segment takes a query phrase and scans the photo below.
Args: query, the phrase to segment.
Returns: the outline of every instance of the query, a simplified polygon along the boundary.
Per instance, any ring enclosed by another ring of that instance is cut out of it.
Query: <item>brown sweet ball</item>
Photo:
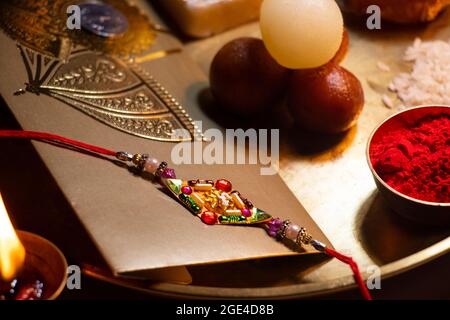
[[[290,71],[277,63],[268,52],[263,44],[262,40],[254,38],[240,38],[232,41],[225,45],[216,55],[212,63],[210,71],[210,84],[211,90],[218,103],[227,110],[239,115],[248,116],[261,112],[277,103],[287,87]]]
[[[335,64],[339,64],[343,61],[346,56],[348,52],[350,40],[349,38],[349,34],[346,28],[344,31],[341,44],[339,49],[338,51],[330,62],[334,62]]]
[[[289,92],[289,108],[296,122],[305,129],[312,131],[331,134],[344,132],[351,128],[356,122],[364,106],[364,93],[360,81],[349,71],[333,63],[330,63],[316,69],[298,70],[293,73],[290,81]]]

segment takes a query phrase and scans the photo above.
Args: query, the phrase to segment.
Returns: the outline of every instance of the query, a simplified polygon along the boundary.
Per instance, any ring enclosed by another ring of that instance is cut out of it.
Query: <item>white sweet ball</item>
[[[330,61],[338,51],[342,41],[344,26],[342,14],[335,0],[264,0],[261,10],[260,24],[263,40],[267,49],[277,62],[287,68],[294,69],[314,68],[322,65]]]

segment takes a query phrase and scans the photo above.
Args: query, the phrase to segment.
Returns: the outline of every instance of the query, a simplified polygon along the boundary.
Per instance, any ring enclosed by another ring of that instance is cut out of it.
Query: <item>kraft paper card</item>
[[[102,48],[109,50],[108,43],[91,48],[81,40],[54,35],[46,43],[45,26],[21,24],[13,19],[2,22],[0,61],[0,93],[23,129],[49,132],[115,150],[148,153],[154,157],[171,162],[171,151],[175,144],[164,133],[178,127],[187,129],[195,135],[195,131],[189,120],[178,115],[175,104],[164,100],[165,91],[180,104],[193,120],[202,120],[203,129],[219,127],[204,114],[198,103],[198,94],[208,86],[207,77],[183,50],[155,59],[142,59],[136,68],[112,54],[96,53],[94,49]],[[271,257],[295,255],[289,248],[267,236],[262,228],[222,226],[207,226],[189,212],[173,198],[144,177],[138,176],[112,162],[56,147],[40,142],[33,142],[35,148],[114,274],[139,276],[150,270]],[[257,206],[274,216],[292,220],[301,224],[318,239],[329,245],[329,241],[278,175],[262,176],[257,165],[172,165],[180,178],[227,179]],[[157,33],[150,49],[136,57],[142,57],[161,50],[182,49],[182,44],[170,34]],[[145,1],[139,1],[139,13],[159,24],[158,18]],[[17,29],[23,28],[22,33],[12,37],[11,30],[5,32],[5,23],[18,23]],[[142,109],[156,110],[154,114],[142,116]],[[33,37],[41,36],[41,41],[32,41],[26,36],[27,32]],[[27,18],[41,19],[31,12]],[[28,89],[15,96],[20,88]],[[142,17],[134,16],[137,24]],[[137,30],[134,38],[140,38]]]

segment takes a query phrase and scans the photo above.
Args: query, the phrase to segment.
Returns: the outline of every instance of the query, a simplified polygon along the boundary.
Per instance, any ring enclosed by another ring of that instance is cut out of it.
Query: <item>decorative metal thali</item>
[[[381,97],[394,74],[408,67],[401,61],[404,50],[418,37],[425,39],[450,39],[450,9],[432,24],[412,27],[398,27],[386,24],[381,31],[368,31],[361,22],[350,19],[346,23],[350,36],[350,48],[343,65],[354,73],[362,82],[366,97],[366,105],[357,126],[345,135],[331,139],[304,135],[299,137],[292,128],[287,128],[281,142],[280,174],[286,183],[336,248],[354,257],[363,272],[374,265],[380,267],[382,279],[404,272],[450,251],[449,229],[431,229],[411,224],[400,218],[388,209],[378,193],[366,162],[366,142],[373,129],[383,120],[395,111],[384,106]],[[166,283],[146,283],[123,281],[93,271],[87,274],[121,285],[158,295],[211,298],[278,298],[305,297],[353,287],[353,279],[347,267],[336,261],[322,260],[312,256],[305,256],[300,267],[292,257],[280,258],[273,260],[236,262],[219,266],[198,266],[188,268],[195,281],[189,285]],[[209,65],[214,55],[225,42],[241,36],[259,36],[258,25],[253,23],[211,38],[187,43],[184,48],[203,68],[205,73],[209,73]],[[78,55],[89,54],[94,59],[104,58],[91,51],[63,50],[68,41],[61,43],[57,55],[53,51],[55,45],[51,38],[35,43],[29,43],[26,30],[15,35],[16,30],[9,30],[12,37],[25,42],[23,57],[29,60],[39,59],[33,51],[38,49],[53,58],[75,62]],[[101,102],[87,90],[73,93],[66,90],[55,90],[51,84],[61,86],[67,77],[58,78],[57,74],[41,87],[53,91],[52,95],[77,108],[83,105],[73,103],[74,98],[90,105],[114,111],[104,95]],[[143,88],[151,90],[152,79],[135,72]],[[384,73],[376,68],[379,61],[390,66],[393,72]],[[69,39],[72,43],[82,46],[81,40]],[[143,40],[150,42],[141,45],[148,45],[153,39],[149,37]],[[114,58],[108,57],[109,61],[123,63]],[[44,28],[48,24],[38,17]],[[107,92],[114,97],[117,92]],[[136,98],[142,97],[136,91]],[[121,117],[129,116],[122,112]],[[56,39],[61,35],[55,33]],[[81,110],[89,114],[88,110]]]
[[[286,134],[281,143],[280,175],[336,247],[353,256],[364,273],[374,266],[379,266],[382,280],[416,267],[440,256],[450,252],[449,229],[430,228],[415,225],[399,217],[387,207],[377,190],[368,167],[366,157],[366,145],[368,137],[378,124],[396,111],[383,105],[382,98],[390,81],[395,74],[408,68],[402,61],[403,52],[418,36],[424,40],[450,39],[450,10],[446,10],[434,23],[409,27],[384,24],[380,31],[370,31],[364,28],[364,24],[348,16],[346,23],[350,36],[350,49],[342,65],[352,71],[362,82],[366,98],[365,108],[356,128],[343,136],[331,140],[309,136],[303,136],[305,144],[295,142]],[[190,286],[166,283],[153,284],[138,289],[155,294],[167,296],[233,298],[288,298],[313,296],[353,288],[353,279],[348,269],[336,261],[323,262],[317,268],[299,271],[297,275],[287,273],[282,277],[261,282],[254,279],[232,278],[230,274],[239,270],[244,273],[255,272],[259,269],[285,271],[285,266],[292,261],[280,261],[276,263],[259,261],[238,263],[217,269],[214,265],[191,270],[195,280]],[[253,23],[214,37],[186,44],[185,48],[207,73],[214,54],[228,41],[243,36],[259,36],[258,25]],[[196,274],[202,271],[216,274],[209,279],[196,280]],[[382,72],[376,67],[379,61],[391,67],[391,72]],[[219,273],[227,269],[233,271]]]

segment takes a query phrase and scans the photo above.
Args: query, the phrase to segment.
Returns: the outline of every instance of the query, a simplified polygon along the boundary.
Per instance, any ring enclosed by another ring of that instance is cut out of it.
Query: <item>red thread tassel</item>
[[[106,149],[88,144],[53,134],[38,132],[31,131],[13,130],[0,130],[0,137],[4,137],[21,138],[29,139],[44,140],[55,141],[87,150],[100,154],[111,156],[115,156],[117,152]]]
[[[333,257],[349,265],[353,273],[354,278],[358,287],[359,287],[361,293],[365,300],[372,300],[371,294],[370,293],[362,277],[359,269],[357,264],[351,257],[347,256],[344,255],[332,249],[328,248],[324,248],[324,252]]]

